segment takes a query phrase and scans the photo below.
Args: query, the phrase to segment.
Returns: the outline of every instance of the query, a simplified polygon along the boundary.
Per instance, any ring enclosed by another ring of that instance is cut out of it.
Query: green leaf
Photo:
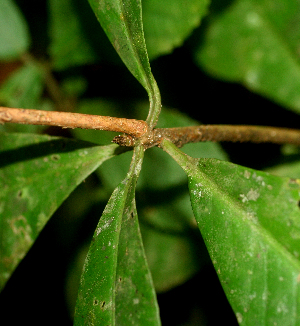
[[[200,244],[200,237],[196,237],[193,212],[191,210],[187,187],[185,185],[186,176],[182,170],[171,157],[167,155],[158,148],[150,148],[145,157],[139,181],[138,188],[143,193],[139,201],[139,208],[142,204],[141,199],[146,197],[148,199],[140,213],[141,226],[145,249],[156,290],[161,292],[168,290],[186,281],[200,269],[206,261],[206,252]],[[197,121],[176,110],[164,107],[159,117],[158,128],[200,125]],[[225,160],[227,158],[220,145],[212,142],[203,142],[184,146],[183,151],[199,157],[212,157]],[[148,198],[155,198],[155,202],[151,203]],[[138,105],[139,110],[142,110],[142,106]],[[103,165],[100,170],[106,167]]]
[[[195,215],[212,260],[228,299],[236,315],[238,322],[242,325],[300,325],[299,305],[300,301],[300,260],[300,212],[299,208],[300,190],[300,180],[279,177],[233,164],[212,159],[193,159],[184,154],[172,144],[165,140],[164,147],[182,167],[188,175],[191,200]]]
[[[300,97],[299,93],[300,81],[299,47],[300,7],[299,0],[281,0],[274,2],[267,1],[237,0],[226,6],[219,5],[215,13],[211,15],[208,26],[201,37],[201,44],[196,52],[196,60],[200,66],[216,77],[233,82],[240,82],[250,89],[266,97],[299,113],[300,109]]]
[[[28,50],[30,42],[30,39],[26,22],[21,13],[19,9],[12,0],[1,0],[0,3],[0,60],[10,60],[14,59],[18,57]]]
[[[150,102],[150,108],[147,121],[151,128],[155,126],[157,120],[159,115],[161,106],[160,95],[156,82],[152,74],[150,66],[144,38],[142,19],[142,13],[141,0],[106,0],[102,1],[96,0],[88,0],[110,41],[129,70],[142,85],[146,90],[148,94]]]
[[[195,244],[196,235],[199,232],[195,228],[195,220],[190,205],[188,190],[185,184],[185,174],[175,161],[158,148],[152,148],[147,151],[137,187],[138,195],[140,190],[142,195],[139,199],[139,216],[141,223],[141,230],[146,254],[156,290],[161,292],[168,290],[186,281],[198,271],[204,260],[201,252],[201,261],[199,257],[199,244]],[[110,190],[110,195],[113,190],[126,175],[130,163],[131,153],[129,152],[103,163],[97,172],[106,191]],[[79,101],[79,112],[105,115],[120,116],[124,103],[119,103],[115,101],[106,101],[101,99]],[[165,108],[161,112],[157,126],[161,128],[166,127],[176,127],[200,124],[176,110]],[[207,142],[183,146],[184,149],[197,155],[227,159],[219,144]],[[90,130],[76,129],[72,131],[79,137],[84,140],[102,144],[111,141],[115,133],[102,132]],[[146,101],[132,106],[128,105],[131,114],[138,119],[142,118],[143,112],[147,112],[148,106]],[[155,202],[151,202],[148,198],[157,198]],[[149,200],[143,201],[144,197]],[[161,198],[167,199],[162,202]]]
[[[96,229],[84,266],[75,313],[75,325],[160,325],[158,307],[150,273],[146,262],[138,224],[135,202],[135,186],[140,170],[144,151],[142,147],[136,147],[130,169],[126,177],[114,191],[104,211]]]
[[[49,50],[54,66],[54,68],[59,70],[83,64],[88,64],[92,63],[96,60],[96,56],[84,33],[84,30],[80,18],[76,9],[76,2],[69,0],[49,0],[49,11],[50,17],[49,32],[51,40]]]
[[[52,214],[76,187],[104,161],[115,155],[117,146],[113,145],[105,146],[94,146],[88,143],[55,137],[24,134],[12,134],[0,133],[0,228],[1,232],[0,239],[0,288],[2,289],[8,279],[20,261],[25,255]]]
[[[145,36],[149,57],[151,60],[163,54],[167,54],[173,51],[173,49],[182,45],[186,38],[190,35],[194,28],[198,27],[204,15],[206,14],[209,0],[189,0],[185,1],[177,0],[170,1],[150,0],[143,0],[143,17]]]

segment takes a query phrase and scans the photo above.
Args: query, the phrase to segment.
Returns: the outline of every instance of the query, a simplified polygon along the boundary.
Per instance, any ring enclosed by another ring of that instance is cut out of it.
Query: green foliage
[[[97,17],[111,42],[125,64],[131,72],[147,91],[149,96],[150,108],[147,121],[150,127],[154,127],[158,118],[160,110],[160,94],[150,68],[143,31],[141,1],[121,0],[107,0],[100,2],[97,0],[89,0],[90,3]]]
[[[250,160],[244,160],[246,167],[226,161],[243,156],[242,152],[210,142],[187,145],[180,150],[166,140],[161,147],[144,150],[139,141],[133,152],[121,149],[115,144],[108,145],[115,133],[90,130],[73,130],[66,133],[50,128],[7,125],[1,126],[0,143],[0,284],[4,297],[0,303],[3,307],[11,291],[13,300],[22,293],[20,283],[27,283],[26,275],[18,284],[18,275],[52,221],[60,220],[59,229],[69,265],[68,270],[60,273],[67,275],[67,295],[71,312],[64,325],[71,321],[76,325],[161,325],[156,294],[171,291],[191,281],[194,293],[176,300],[191,306],[196,296],[203,296],[204,283],[213,292],[212,280],[205,279],[200,290],[192,279],[208,268],[214,268],[233,311],[226,324],[257,325],[300,325],[299,296],[300,182],[297,178],[300,170],[299,149],[292,147],[283,147],[272,156],[272,161],[264,162],[256,148],[251,154],[253,162],[273,174],[252,169]],[[234,108],[223,103],[230,82],[238,83],[284,107],[280,112],[286,114],[284,108],[294,111],[293,120],[298,124],[299,102],[299,4],[297,0],[263,1],[237,0],[224,1],[214,0],[165,1],[149,0],[89,0],[91,8],[86,0],[51,0],[35,14],[28,2],[3,0],[0,7],[0,105],[24,108],[52,109],[61,108],[84,113],[143,119],[152,127],[176,127],[200,124],[198,119],[209,120],[209,110],[217,121],[224,110],[230,118],[235,116]],[[184,309],[172,309],[165,324],[184,325],[213,325],[221,323],[202,311],[184,321],[175,316]],[[125,65],[147,92],[150,104],[122,64],[99,25],[97,19]],[[162,91],[170,108],[164,107],[161,112],[160,93],[150,67],[149,59],[154,59],[152,68],[162,85]],[[202,76],[204,82],[198,84],[191,72],[205,70],[214,77]],[[33,27],[40,15],[48,23],[44,31]],[[39,299],[42,308],[32,307],[37,317],[35,324],[41,323],[38,312],[50,305]],[[251,110],[241,107],[244,117],[262,121]],[[206,82],[214,88],[209,102],[205,100]],[[17,59],[17,63],[9,74],[2,76],[1,67],[9,67]],[[43,247],[34,266],[27,275],[33,275],[41,256],[47,256]],[[212,310],[221,310],[226,301],[220,306],[214,305],[220,294],[214,296]],[[194,101],[190,101],[191,93],[185,84],[194,84]],[[79,140],[43,135],[43,133],[75,137]],[[212,107],[212,101],[220,96],[220,107]],[[172,89],[173,80],[180,84],[178,93]],[[53,236],[48,244],[51,248],[57,240]],[[165,70],[169,59],[172,63],[172,70]],[[230,101],[238,98],[234,88]],[[224,81],[218,89],[216,77]],[[29,291],[23,291],[26,299],[29,303]],[[13,322],[21,313],[9,316]],[[259,114],[264,115],[265,107],[259,107]],[[40,39],[46,40],[45,49],[40,44]],[[190,66],[189,75],[181,73]],[[238,101],[239,106],[246,105],[243,99]],[[185,57],[175,57],[182,50]],[[41,133],[35,135],[16,131]],[[50,322],[52,313],[46,310]]]
[[[143,1],[143,20],[149,58],[152,59],[160,55],[170,53],[176,47],[180,46],[194,28],[198,27],[203,16],[206,14],[209,1],[200,1],[190,0],[183,2],[179,0],[167,2],[156,0],[148,1]]]
[[[276,4],[266,1],[238,0],[229,5],[222,13],[215,13],[210,16],[209,25],[204,34],[204,42],[196,52],[196,58],[200,65],[205,67],[210,73],[227,80],[241,82],[254,91],[268,97],[289,108],[298,112],[300,108],[299,87],[300,74],[299,59],[299,18],[300,6],[297,0],[286,1],[284,0],[276,1]]]
[[[300,318],[298,309],[299,299],[299,275],[300,263],[299,258],[300,238],[299,193],[300,184],[299,180],[278,177],[230,163],[211,159],[195,159],[185,155],[169,142],[165,141],[163,147],[182,167],[188,176],[191,201],[197,222],[202,233],[214,265],[227,296],[236,314],[238,322],[246,325],[259,324],[263,321],[267,325],[278,323],[284,325],[299,324]]]
[[[126,177],[114,191],[96,228],[83,270],[75,314],[75,325],[91,324],[132,325],[160,325],[155,295],[143,248],[142,241],[139,229],[135,204],[135,186],[140,170],[144,151],[142,147],[137,147],[135,151],[130,169]]]
[[[0,277],[0,285],[2,289],[7,280],[20,261],[25,255],[52,214],[72,191],[79,184],[103,162],[113,156],[117,147],[113,145],[103,146],[91,146],[91,144],[64,139],[40,135],[12,134],[1,133],[1,170],[0,174],[1,196],[1,212],[0,219],[2,234],[1,244]]]

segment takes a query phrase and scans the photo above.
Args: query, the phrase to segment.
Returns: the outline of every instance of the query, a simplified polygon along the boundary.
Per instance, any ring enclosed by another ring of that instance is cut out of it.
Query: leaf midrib
[[[290,253],[287,248],[283,245],[264,227],[259,223],[259,227],[253,223],[247,218],[247,214],[235,199],[233,199],[216,184],[214,180],[212,180],[203,172],[199,172],[198,168],[192,161],[192,166],[193,174],[197,175],[200,180],[204,178],[206,182],[211,184],[210,188],[212,188],[212,193],[217,193],[219,198],[221,202],[226,202],[233,203],[233,210],[237,212],[234,219],[238,219],[240,215],[244,217],[243,222],[247,224],[254,232],[258,234],[261,239],[266,239],[269,245],[277,250],[276,251],[280,252],[283,257],[286,257],[297,270],[300,270],[300,261],[295,258],[295,256]]]

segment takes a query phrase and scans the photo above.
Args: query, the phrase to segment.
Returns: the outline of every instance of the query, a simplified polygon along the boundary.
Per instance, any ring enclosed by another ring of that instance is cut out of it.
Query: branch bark
[[[122,146],[134,146],[137,139],[146,148],[160,145],[163,138],[167,139],[174,143],[178,148],[188,143],[207,141],[220,142],[224,141],[237,142],[244,142],[286,144],[286,143],[300,145],[300,130],[284,128],[257,126],[217,125],[204,125],[188,127],[174,128],[157,128],[150,131],[147,122],[140,120],[130,119],[93,115],[65,112],[35,110],[0,107],[0,123],[13,123],[42,125],[59,126],[63,128],[77,128],[101,130],[120,132],[126,134],[115,137],[113,141]]]
[[[153,142],[160,143],[162,138],[166,138],[172,142],[179,148],[188,143],[193,143],[202,141],[225,142],[241,142],[264,143],[287,144],[285,143],[300,145],[300,130],[285,128],[260,126],[242,125],[202,125],[198,126],[186,127],[178,128],[154,129]]]
[[[148,126],[146,122],[141,120],[129,119],[112,117],[65,112],[48,111],[27,109],[23,109],[0,107],[0,123],[16,123],[25,124],[42,125],[57,126],[65,128],[76,128],[100,130],[112,131],[124,133],[131,135],[134,137],[140,137],[148,131]]]

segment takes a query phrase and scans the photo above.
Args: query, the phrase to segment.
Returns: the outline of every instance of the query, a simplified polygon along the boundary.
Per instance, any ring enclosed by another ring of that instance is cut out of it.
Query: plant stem
[[[48,111],[27,109],[21,109],[0,107],[0,123],[16,123],[25,124],[42,125],[59,126],[65,128],[75,128],[90,129],[112,131],[124,133],[131,135],[135,137],[140,137],[147,132],[148,126],[146,122],[140,120],[120,118],[104,116],[92,115],[75,113],[65,112]]]
[[[179,148],[188,143],[191,143],[207,141],[220,142],[241,142],[264,143],[268,143],[283,144],[287,143],[291,144],[300,145],[300,130],[285,128],[244,125],[243,126],[237,125],[201,125],[199,126],[177,128],[164,128],[162,129],[158,128],[153,131],[153,137],[150,141],[150,148],[151,146],[151,142],[155,144],[154,146],[159,144],[163,138],[169,140]]]
[[[149,98],[150,106],[148,115],[146,121],[152,130],[155,126],[157,122],[161,109],[161,98],[159,89],[155,80],[152,74],[151,75],[152,83],[151,83],[148,94],[149,94]]]
[[[157,128],[151,130],[146,122],[141,120],[75,113],[12,108],[0,107],[0,123],[13,123],[41,125],[59,126],[63,128],[75,128],[103,130],[119,132],[126,134],[115,137],[113,141],[122,146],[134,146],[137,139],[146,149],[155,146],[159,146],[163,139],[167,139],[179,147],[189,143],[208,141],[219,142],[225,141],[236,142],[271,143],[280,144],[291,144],[300,145],[300,130],[284,128],[259,126],[217,125],[205,125],[176,128]]]

